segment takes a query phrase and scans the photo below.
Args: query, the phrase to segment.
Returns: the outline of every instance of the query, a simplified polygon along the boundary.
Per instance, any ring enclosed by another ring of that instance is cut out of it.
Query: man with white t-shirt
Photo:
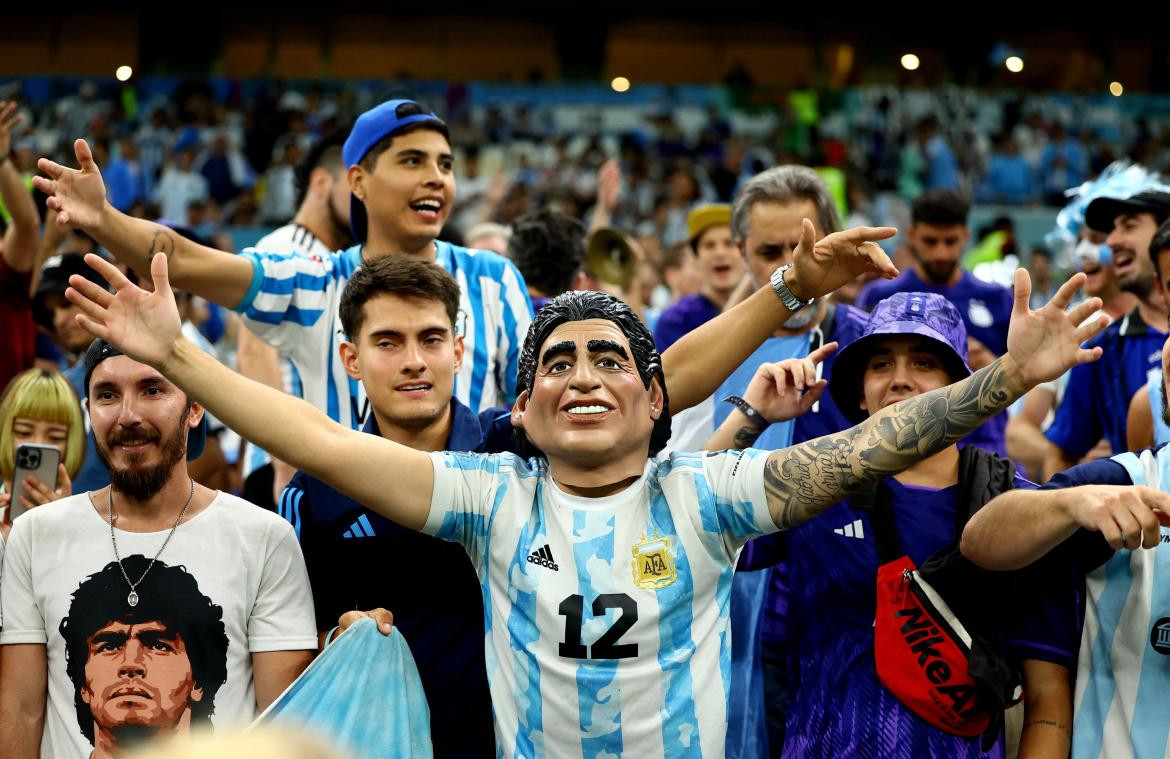
[[[1028,275],[1018,272],[1009,353],[962,382],[884,408],[854,428],[784,450],[682,453],[655,460],[669,436],[669,402],[659,355],[647,328],[623,302],[602,293],[566,292],[539,312],[525,339],[512,418],[532,456],[419,451],[341,426],[307,404],[230,372],[183,339],[162,255],[152,260],[153,294],[142,291],[108,263],[92,256],[86,260],[114,285],[116,296],[75,277],[68,296],[83,309],[85,326],[158,369],[234,428],[301,469],[403,526],[463,544],[483,583],[486,657],[500,755],[524,757],[584,753],[723,756],[730,649],[728,610],[731,578],[740,549],[752,537],[801,524],[865,484],[942,450],[1035,385],[1098,355],[1078,347],[1104,325],[1078,326],[1099,304],[1094,298],[1063,312],[1084,277],[1073,278],[1042,311],[1028,310]],[[814,252],[772,279],[784,318],[868,269],[893,269],[873,242],[836,245],[841,234],[812,245],[813,227],[806,221],[802,239]]]
[[[345,133],[335,133],[316,142],[297,171],[298,211],[291,221],[261,238],[254,247],[259,250],[281,254],[290,253],[310,258],[325,258],[333,251],[348,248],[352,243],[349,227],[349,190],[342,151]],[[293,363],[276,348],[269,345],[245,325],[240,326],[237,347],[237,369],[245,376],[302,398],[301,379]],[[275,511],[275,500],[296,471],[248,442],[243,457],[244,499]]]
[[[290,526],[280,518],[239,499],[196,484],[188,475],[186,461],[198,454],[205,437],[204,409],[152,368],[128,358],[111,345],[97,339],[85,354],[87,402],[99,453],[110,469],[112,486],[57,501],[48,508],[32,510],[15,521],[7,544],[0,590],[0,671],[0,756],[10,759],[45,757],[121,755],[130,742],[181,732],[209,719],[216,727],[249,721],[287,687],[311,661],[317,641],[309,583],[300,549]]]

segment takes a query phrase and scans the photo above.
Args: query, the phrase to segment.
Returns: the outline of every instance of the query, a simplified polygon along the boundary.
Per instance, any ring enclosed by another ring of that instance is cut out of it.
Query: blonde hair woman
[[[4,509],[0,522],[0,534],[6,541],[11,524],[8,507],[14,487],[15,451],[21,444],[34,443],[53,446],[61,451],[61,463],[58,468],[56,488],[51,488],[30,475],[24,482],[23,508],[28,509],[71,495],[71,479],[76,476],[84,460],[86,432],[80,402],[69,381],[60,372],[31,369],[15,376],[0,398],[0,477],[4,491],[0,496],[0,508]]]

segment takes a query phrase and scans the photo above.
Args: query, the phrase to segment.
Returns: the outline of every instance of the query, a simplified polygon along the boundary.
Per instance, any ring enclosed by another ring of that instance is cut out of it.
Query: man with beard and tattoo
[[[85,327],[153,368],[246,437],[395,522],[465,546],[483,583],[485,641],[499,755],[537,757],[568,752],[723,757],[730,659],[728,612],[731,578],[741,547],[750,538],[800,525],[857,490],[943,450],[1034,386],[1100,354],[1079,346],[1102,329],[1104,320],[1081,324],[1100,304],[1092,298],[1064,312],[1084,276],[1072,278],[1042,310],[1030,311],[1027,273],[1019,270],[1007,355],[955,384],[885,407],[853,428],[786,449],[674,454],[655,459],[669,435],[670,409],[660,358],[647,328],[623,302],[602,293],[570,292],[557,297],[536,316],[524,342],[512,419],[530,458],[513,454],[427,453],[340,425],[310,405],[229,371],[183,338],[163,255],[152,259],[153,293],[145,292],[96,255],[86,260],[115,286],[115,296],[78,277],[68,295],[83,309]],[[784,318],[858,275],[858,267],[844,262],[819,278],[801,266],[778,272]],[[869,241],[854,251],[817,246],[812,258],[851,259],[875,254]]]
[[[87,404],[99,453],[110,469],[111,487],[58,500],[52,509],[34,509],[16,520],[8,540],[0,589],[0,671],[0,756],[13,759],[116,754],[125,748],[119,740],[155,723],[163,732],[183,723],[183,706],[207,698],[210,703],[190,708],[191,714],[220,726],[251,721],[305,669],[317,647],[312,601],[304,562],[292,528],[282,519],[237,498],[199,486],[188,474],[187,460],[197,455],[205,439],[204,409],[154,369],[129,358],[108,343],[96,339],[85,353]],[[194,644],[226,634],[226,654],[200,672],[226,672],[226,680],[187,669],[180,654],[195,664]],[[203,606],[172,603],[196,587]],[[101,587],[99,609],[81,598],[93,598],[95,579]]]
[[[1105,243],[1112,249],[1114,270],[1121,289],[1138,297],[1137,308],[1110,325],[1094,344],[1102,347],[1103,359],[1091,371],[1077,370],[1070,373],[1064,397],[1046,434],[1049,444],[1045,462],[1045,479],[1076,464],[1104,437],[1115,454],[1128,450],[1127,431],[1128,410],[1134,394],[1147,383],[1149,370],[1160,367],[1162,346],[1166,338],[1167,310],[1165,299],[1156,284],[1157,279],[1150,245],[1160,224],[1170,216],[1170,192],[1147,190],[1126,199],[1096,198],[1086,208],[1085,221],[1090,228],[1109,233]]]
[[[1012,292],[1007,288],[977,279],[959,264],[970,234],[967,224],[971,204],[959,190],[935,189],[924,192],[916,198],[912,206],[912,225],[906,233],[914,264],[894,280],[873,282],[864,287],[856,301],[857,306],[869,311],[878,303],[898,292],[927,292],[942,295],[959,309],[967,331],[969,363],[973,369],[982,368],[1004,353],[1012,304]],[[1007,413],[993,419],[971,434],[964,442],[982,447],[1006,458],[1005,436]]]

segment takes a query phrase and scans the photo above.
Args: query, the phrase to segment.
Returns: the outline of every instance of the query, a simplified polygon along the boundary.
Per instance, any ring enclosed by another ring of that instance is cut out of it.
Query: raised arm
[[[704,400],[769,337],[792,316],[768,283],[744,301],[679,339],[663,354],[663,367],[673,415]],[[785,282],[796,298],[803,300],[827,295],[862,273],[874,271],[887,278],[897,276],[897,270],[875,241],[894,236],[896,229],[888,227],[859,227],[828,235],[816,242],[813,224],[805,218],[801,238],[793,257],[793,267],[785,273]]]
[[[22,118],[16,114],[16,103],[0,101],[0,198],[12,219],[4,235],[2,254],[5,262],[12,271],[23,273],[32,269],[40,235],[40,221],[34,201],[20,174],[10,158],[12,132]]]
[[[829,342],[803,358],[786,359],[778,362],[761,364],[744,392],[743,399],[760,418],[769,425],[793,419],[808,412],[820,398],[827,385],[827,380],[817,378],[817,366],[837,349],[837,342]],[[760,424],[736,407],[704,445],[705,450],[745,449],[752,446],[767,427]]]
[[[167,276],[167,257],[157,255],[150,264],[155,291],[149,294],[132,284],[115,266],[91,254],[85,260],[115,287],[114,295],[79,276],[72,276],[66,296],[84,312],[77,319],[89,331],[113,344],[133,359],[152,365],[233,430],[275,456],[316,477],[399,524],[412,529],[421,528],[429,514],[434,472],[427,454],[375,436],[344,428],[308,403],[237,374],[181,336],[179,316]]]
[[[1007,406],[1036,384],[1057,377],[1073,365],[1097,359],[1102,349],[1083,350],[1080,345],[1106,327],[1104,318],[1082,325],[1100,304],[1099,299],[1091,298],[1064,313],[1073,295],[1085,280],[1080,273],[1067,282],[1044,308],[1034,312],[1027,307],[1031,287],[1025,270],[1016,271],[1016,296],[1009,333],[1007,354],[964,380],[887,407],[853,428],[771,453],[765,472],[765,487],[772,516],[780,528],[790,528],[816,516],[834,503],[879,478],[895,474],[951,445]]]
[[[49,196],[48,206],[58,211],[56,223],[81,229],[100,243],[118,260],[130,266],[144,278],[149,272],[151,258],[158,252],[169,258],[170,281],[177,287],[232,309],[247,295],[253,277],[253,266],[247,258],[196,244],[163,225],[129,216],[119,211],[107,200],[105,186],[87,143],[79,138],[73,145],[80,169],[71,169],[44,158],[38,160],[38,168],[48,176],[34,178],[34,185]]]

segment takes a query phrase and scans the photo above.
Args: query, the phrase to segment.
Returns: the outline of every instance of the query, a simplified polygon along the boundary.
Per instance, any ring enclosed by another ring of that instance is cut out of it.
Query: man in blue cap
[[[161,252],[169,257],[175,286],[239,311],[250,330],[291,357],[303,383],[303,397],[343,424],[359,429],[369,412],[364,387],[347,375],[338,358],[338,346],[345,336],[337,316],[339,297],[352,272],[364,262],[388,255],[409,255],[437,263],[455,276],[461,287],[461,329],[468,357],[456,382],[456,397],[475,411],[512,403],[515,396],[516,361],[532,314],[523,278],[512,264],[495,253],[468,250],[437,239],[453,205],[455,189],[452,154],[445,122],[412,100],[390,100],[359,115],[342,151],[351,190],[351,228],[358,245],[317,258],[247,249],[240,256],[198,245],[159,225],[125,216],[108,203],[104,185],[87,143],[79,139],[74,146],[81,170],[70,170],[47,160],[42,167],[53,179],[37,179],[55,198],[59,221],[87,231],[121,261],[144,273],[150,257]]]
[[[1001,746],[986,755],[977,742],[943,732],[918,717],[877,680],[874,643],[875,589],[879,565],[896,557],[883,557],[876,540],[879,512],[892,519],[902,549],[921,567],[927,558],[955,543],[957,521],[976,492],[989,498],[1006,489],[1035,486],[1017,475],[1013,462],[976,447],[953,444],[899,473],[882,479],[875,493],[853,496],[796,528],[754,541],[746,550],[739,569],[758,567],[783,558],[787,563],[787,616],[800,622],[788,627],[788,656],[792,675],[783,755],[838,756],[847,755],[976,757],[1002,755]],[[827,387],[850,422],[859,423],[887,407],[970,376],[967,334],[960,312],[940,294],[898,293],[878,303],[862,335],[840,351]],[[1067,753],[1071,708],[1068,671],[1074,664],[1077,642],[1066,620],[1074,616],[1072,594],[1048,596],[1022,591],[1037,611],[1021,621],[1010,619],[1011,657],[1022,664],[1028,696],[1023,747],[1032,752],[1049,745],[1060,754]],[[767,421],[778,421],[784,398],[773,392],[756,400],[759,414]],[[1063,725],[1065,730],[1052,730],[1048,723]],[[773,755],[780,755],[782,747],[772,746]]]

